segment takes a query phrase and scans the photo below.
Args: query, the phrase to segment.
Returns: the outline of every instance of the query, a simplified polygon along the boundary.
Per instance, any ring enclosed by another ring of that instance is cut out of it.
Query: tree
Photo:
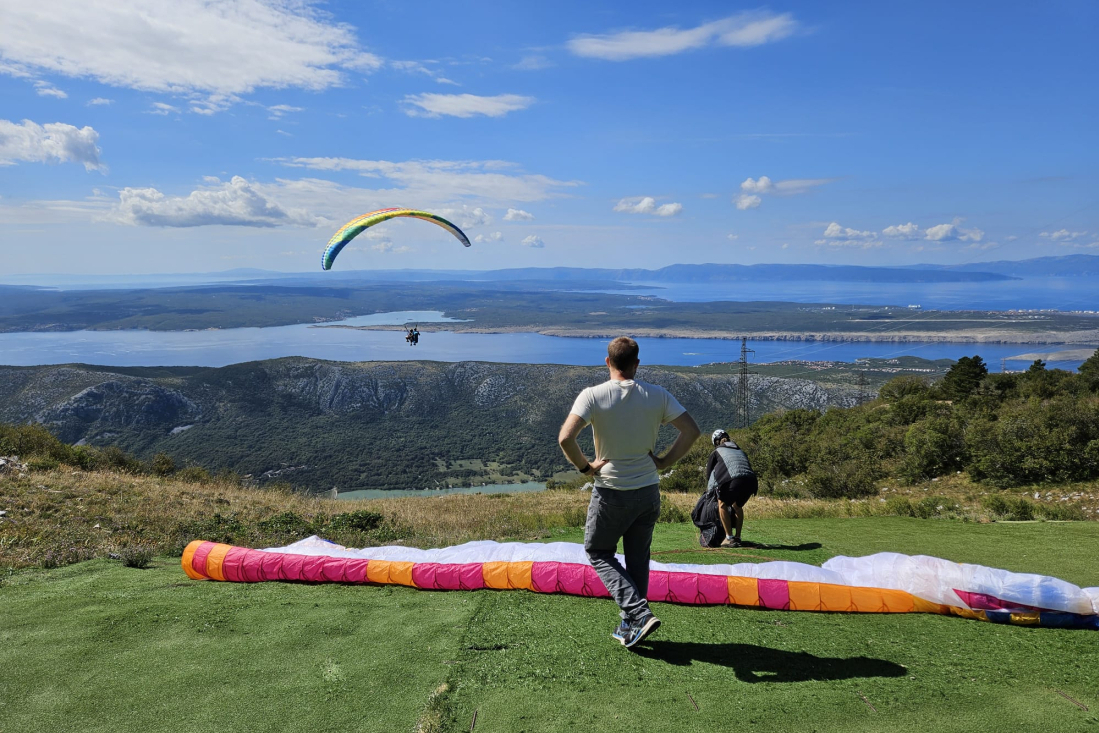
[[[940,391],[944,397],[953,401],[961,401],[976,391],[981,382],[988,373],[987,365],[979,355],[971,357],[961,357],[950,369],[939,384]]]
[[[1093,378],[1099,379],[1099,349],[1094,353],[1077,368],[1080,374]]]

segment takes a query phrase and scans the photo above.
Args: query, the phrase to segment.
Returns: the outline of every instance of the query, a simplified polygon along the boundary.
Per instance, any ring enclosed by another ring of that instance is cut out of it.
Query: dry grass
[[[110,472],[84,472],[68,469],[32,471],[23,476],[0,476],[0,568],[62,565],[94,557],[121,556],[148,547],[159,554],[178,555],[189,540],[202,538],[256,547],[281,545],[316,532],[348,546],[402,543],[424,547],[448,545],[476,539],[523,540],[546,538],[556,530],[583,526],[590,494],[571,488],[520,494],[459,494],[442,497],[338,501],[308,497],[285,490],[245,488],[233,482],[193,483],[170,478]],[[984,522],[999,519],[1095,519],[1099,513],[1099,483],[1002,492],[975,485],[962,475],[915,486],[882,486],[879,496],[860,500],[831,500],[758,496],[748,506],[748,515],[755,518],[858,517],[900,515]],[[692,494],[664,494],[664,521],[687,521],[697,496]],[[377,512],[376,525],[356,528],[332,519],[361,516],[365,512]],[[796,493],[796,482],[787,489]]]

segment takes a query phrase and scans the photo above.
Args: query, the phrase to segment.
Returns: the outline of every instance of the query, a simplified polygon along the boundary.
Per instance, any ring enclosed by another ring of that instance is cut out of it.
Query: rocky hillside
[[[163,451],[180,464],[198,464],[212,470],[228,468],[261,481],[280,480],[312,490],[371,488],[418,488],[522,476],[547,477],[567,467],[555,442],[557,430],[578,391],[607,378],[605,368],[484,363],[392,362],[349,363],[289,358],[213,368],[115,368],[84,366],[0,367],[0,422],[41,422],[69,443],[116,444],[145,458]],[[707,375],[643,368],[638,377],[669,388],[707,431],[731,424],[736,384],[734,375]],[[855,403],[856,392],[806,381],[752,375],[751,382],[753,415],[780,408],[825,408]]]

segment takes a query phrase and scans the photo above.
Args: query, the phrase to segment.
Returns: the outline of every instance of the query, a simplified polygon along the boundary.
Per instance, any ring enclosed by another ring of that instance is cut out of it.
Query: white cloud
[[[805,193],[812,189],[836,180],[832,178],[818,179],[789,179],[776,182],[767,176],[761,176],[757,179],[748,178],[740,184],[740,188],[743,193],[733,198],[733,202],[740,211],[758,207],[762,201],[761,194],[794,195]]]
[[[469,94],[443,94],[426,93],[415,95],[408,95],[403,99],[407,106],[404,111],[408,116],[437,118],[444,115],[465,118],[481,115],[491,117],[501,117],[510,112],[525,109],[536,101],[533,97],[510,94],[504,94],[493,96],[480,96]]]
[[[515,164],[504,161],[465,161],[419,160],[398,162],[341,158],[280,158],[274,160],[287,166],[326,171],[355,171],[366,177],[388,179],[394,188],[376,190],[378,197],[392,202],[395,197],[422,205],[452,202],[458,191],[464,198],[478,200],[487,204],[538,201],[562,194],[560,190],[580,185],[579,181],[561,181],[542,175],[518,172]]]
[[[501,242],[504,238],[502,232],[494,232],[490,234],[479,234],[474,237],[473,241],[476,243]]]
[[[167,196],[154,188],[124,188],[119,193],[119,202],[105,218],[118,223],[137,226],[186,227],[217,225],[260,227],[291,226],[316,226],[324,221],[301,210],[285,209],[265,195],[256,185],[237,175],[227,182],[197,189],[185,197]]]
[[[97,97],[90,100],[86,103],[86,106],[96,106],[109,105],[113,103],[113,100],[111,99],[101,97]]]
[[[160,102],[155,102],[150,106],[153,108],[147,111],[148,114],[161,115],[161,116],[179,112],[179,108],[169,104]]]
[[[226,104],[258,88],[301,88],[320,91],[344,83],[346,71],[368,72],[381,66],[381,59],[360,49],[353,27],[335,21],[303,0],[172,0],[133,0],[126,2],[88,2],[84,0],[51,0],[48,7],[31,2],[6,3],[0,30],[0,52],[6,73],[29,78],[47,74],[93,79],[112,86],[198,97],[213,95]]]
[[[823,234],[824,238],[836,239],[840,238],[845,239],[872,239],[876,237],[875,233],[871,231],[861,231],[840,226],[837,222],[833,222],[828,225]]]
[[[651,197],[633,197],[621,199],[614,207],[614,211],[629,213],[651,213],[655,208],[655,199]]]
[[[529,235],[520,242],[524,246],[532,248],[544,248],[545,244],[541,238],[535,235]]]
[[[436,209],[437,213],[444,217],[449,219],[463,229],[478,226],[486,226],[492,223],[492,218],[482,207],[471,207],[467,205],[461,205],[460,207],[440,208]]]
[[[274,120],[278,120],[289,113],[303,111],[303,108],[284,104],[270,106],[266,108],[270,115],[267,119]]]
[[[816,240],[815,244],[839,247],[858,247],[867,248],[881,246],[881,242],[875,232],[844,227],[836,222],[831,222],[823,233],[823,239]]]
[[[534,215],[522,209],[508,208],[507,212],[503,218],[506,221],[532,221],[535,219]]]
[[[390,66],[396,69],[410,73],[417,73],[425,75],[437,82],[442,84],[457,85],[457,82],[443,76],[436,70],[431,68],[423,63],[415,61],[391,61]]]
[[[676,202],[656,206],[655,198],[646,196],[644,197],[630,197],[621,199],[614,207],[614,211],[637,214],[652,214],[657,216],[666,217],[677,215],[682,211],[682,204]]]
[[[757,180],[750,177],[740,184],[741,191],[751,194],[765,193],[770,191],[773,187],[772,180],[766,176],[762,176]]]
[[[980,242],[984,236],[984,232],[977,228],[964,229],[960,227],[961,219],[955,219],[953,223],[936,225],[924,230],[924,239],[931,241],[949,241]]]
[[[524,57],[516,64],[512,68],[519,70],[534,71],[549,68],[555,65],[547,58],[540,55],[529,55]]]
[[[100,150],[97,145],[99,133],[90,126],[80,128],[64,123],[49,123],[41,125],[27,119],[20,124],[0,119],[0,166],[24,162],[56,163],[73,162],[83,164],[86,170],[105,170],[106,166],[100,162]]]
[[[1071,242],[1087,236],[1088,231],[1070,231],[1066,229],[1062,229],[1054,232],[1043,232],[1038,235],[1042,238],[1056,242]]]
[[[390,241],[383,241],[370,247],[371,250],[381,253],[399,254],[411,251],[411,248],[405,245],[396,246]]]
[[[737,209],[742,211],[759,207],[762,201],[761,197],[754,195],[741,194],[733,198],[733,202],[736,206]]]
[[[738,235],[731,233],[727,235],[727,239],[731,240],[729,241],[734,241],[738,239]]]
[[[751,47],[782,39],[790,35],[799,27],[790,13],[778,15],[764,11],[747,11],[716,21],[685,29],[666,27],[650,31],[624,31],[601,35],[582,35],[568,41],[567,48],[577,56],[615,61],[624,61],[637,58],[668,56],[716,44],[728,46]]]
[[[39,80],[34,82],[34,86],[36,87],[36,91],[39,96],[46,96],[61,99],[65,99],[69,96],[65,92],[44,81]]]
[[[899,225],[893,225],[885,228],[882,232],[884,236],[892,238],[903,238],[908,239],[913,238],[919,233],[919,228],[915,223],[909,222],[908,223]]]

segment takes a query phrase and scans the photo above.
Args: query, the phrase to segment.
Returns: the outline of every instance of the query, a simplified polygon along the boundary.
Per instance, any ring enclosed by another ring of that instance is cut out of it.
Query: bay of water
[[[220,366],[256,360],[298,356],[338,361],[436,360],[445,362],[468,361],[602,365],[608,339],[554,337],[531,333],[495,334],[423,332],[418,346],[408,346],[401,331],[367,331],[300,324],[291,326],[174,332],[131,330],[0,334],[0,364],[21,366],[74,363],[114,366]],[[1050,352],[1065,348],[1056,345],[852,342],[749,341],[753,364],[789,360],[853,362],[866,357],[893,358],[906,355],[937,359],[979,354],[995,369],[1000,359],[1033,352]],[[739,360],[740,340],[649,338],[641,340],[641,363],[687,366]],[[448,322],[439,312],[413,311],[357,317],[341,323],[348,325],[398,325]],[[1051,367],[1075,369],[1079,361],[1050,362]]]
[[[916,283],[895,283],[823,282],[817,281],[697,283],[631,283],[651,288],[644,293],[676,302],[741,301],[775,301],[872,305],[920,305],[924,309],[955,310],[1013,310],[1054,309],[1064,311],[1099,310],[1099,277],[1045,277],[988,282]],[[604,292],[637,295],[637,290],[605,290]]]

